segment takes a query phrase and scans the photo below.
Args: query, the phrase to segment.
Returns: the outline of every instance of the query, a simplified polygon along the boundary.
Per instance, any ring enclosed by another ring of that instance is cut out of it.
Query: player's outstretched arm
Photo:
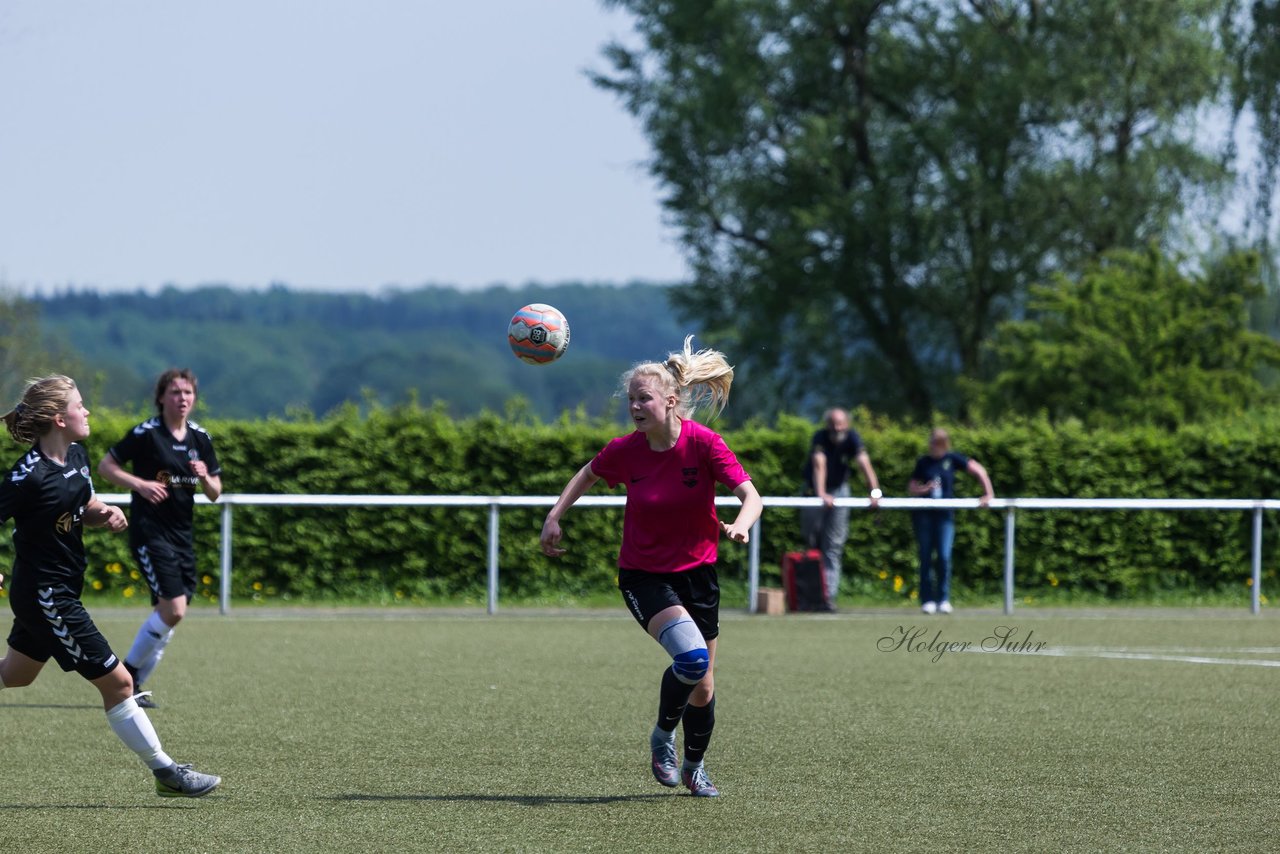
[[[565,511],[571,506],[600,479],[592,470],[590,463],[586,463],[569,481],[546,517],[540,539],[542,551],[548,556],[558,557],[565,553],[565,549],[558,547],[562,534],[559,521]]]
[[[763,502],[753,483],[748,480],[738,485],[734,490],[735,495],[743,503],[737,516],[732,524],[721,522],[721,528],[725,535],[736,542],[745,543],[749,541],[750,531],[755,522],[759,519],[763,509]]]
[[[85,524],[91,527],[103,527],[114,532],[119,532],[125,530],[128,524],[126,516],[119,507],[105,504],[95,497],[86,505],[83,519]]]

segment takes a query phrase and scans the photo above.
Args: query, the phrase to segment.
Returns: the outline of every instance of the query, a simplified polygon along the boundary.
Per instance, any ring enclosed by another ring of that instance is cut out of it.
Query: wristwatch
[[[874,500],[879,500],[883,495],[882,491],[878,486],[870,491],[870,498]]]

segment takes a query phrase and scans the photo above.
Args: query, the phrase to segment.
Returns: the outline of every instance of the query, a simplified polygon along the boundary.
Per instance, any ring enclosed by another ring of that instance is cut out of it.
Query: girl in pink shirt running
[[[762,500],[746,472],[718,434],[689,418],[702,405],[718,414],[727,402],[734,371],[721,353],[711,350],[692,351],[690,335],[679,353],[673,353],[663,362],[640,363],[621,377],[636,431],[611,441],[572,477],[545,519],[541,535],[541,550],[550,557],[562,556],[560,519],[567,510],[601,478],[611,487],[624,482],[627,494],[617,580],[625,602],[641,626],[671,654],[674,663],[663,672],[657,723],[650,737],[651,769],[659,784],[673,788],[682,782],[694,796],[716,797],[719,793],[706,774],[702,761],[714,726],[714,666],[718,628],[719,587],[715,570],[719,534],[744,544],[762,509]],[[729,487],[743,504],[732,523],[720,522],[714,504],[716,483]],[[684,721],[684,761],[677,767],[675,727]]]

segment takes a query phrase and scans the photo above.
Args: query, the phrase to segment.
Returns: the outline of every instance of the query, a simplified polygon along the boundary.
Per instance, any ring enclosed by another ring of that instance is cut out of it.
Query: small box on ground
[[[785,604],[784,591],[780,588],[760,587],[757,592],[756,613],[764,615],[782,615],[785,611]]]

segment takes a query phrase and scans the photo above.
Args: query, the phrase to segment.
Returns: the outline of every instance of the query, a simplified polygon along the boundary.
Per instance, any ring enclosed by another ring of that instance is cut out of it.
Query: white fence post
[[[1261,587],[1262,545],[1263,524],[1262,505],[1254,507],[1253,515],[1251,607],[1251,613],[1257,616],[1260,612],[1261,600]]]
[[[224,502],[221,508],[220,581],[219,612],[223,615],[228,614],[230,609],[231,591],[232,556],[232,502]]]
[[[754,523],[751,529],[749,547],[748,612],[752,614],[757,613],[760,569],[760,559],[759,555],[761,531],[761,522],[759,517]]]
[[[487,613],[491,615],[495,614],[497,609],[498,593],[499,535],[499,505],[495,503],[490,503],[489,509],[488,556],[487,579]]]
[[[1016,524],[1014,507],[1010,506],[1006,508],[1005,531],[1004,598],[1004,615],[1012,615],[1014,606],[1014,574],[1015,532]]]

